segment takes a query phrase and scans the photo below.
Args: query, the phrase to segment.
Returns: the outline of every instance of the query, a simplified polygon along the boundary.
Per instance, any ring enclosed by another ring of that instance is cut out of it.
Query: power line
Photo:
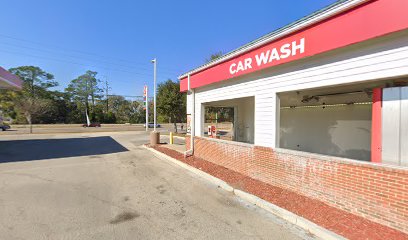
[[[5,35],[4,34],[0,34],[0,37],[11,39],[15,40],[29,43],[47,47],[47,48],[52,47],[58,49],[58,50],[76,52],[80,54],[82,54],[90,56],[95,56],[97,57],[107,59],[105,58],[115,59],[118,61],[131,63],[133,64],[144,65],[144,66],[148,63],[143,63],[127,60],[122,59],[118,58],[108,57],[103,55],[87,52],[79,50],[65,48],[55,45],[51,45],[33,41],[19,38],[14,37]],[[172,71],[179,71],[179,70],[167,68],[163,68],[161,69],[166,69]]]
[[[106,69],[106,70],[119,72],[146,76],[150,77],[154,76],[152,74],[148,74],[135,72],[118,69],[110,68],[101,66],[91,65],[75,62],[69,61],[53,58],[46,57],[42,56],[38,56],[29,54],[22,53],[9,51],[3,50],[0,49],[0,52],[4,52],[6,53],[24,55],[30,57],[43,59],[55,61],[63,62],[77,65],[89,67],[100,68]]]
[[[88,59],[83,59],[79,58],[76,56],[74,56],[66,54],[58,54],[60,55],[64,55],[71,58],[79,60],[96,62],[105,63],[105,64],[114,65],[121,67],[133,69],[137,68],[135,67],[134,67],[126,65],[118,64],[111,62],[98,60]],[[56,53],[52,51],[46,50],[30,47],[13,44],[1,42],[0,43],[1,44],[17,47],[20,48],[29,49],[41,52],[46,52],[54,54],[56,54]],[[169,74],[177,75],[176,73],[172,72],[164,71],[160,71]],[[137,67],[139,68],[137,69],[148,71],[151,69]]]
[[[109,84],[107,80],[107,78],[105,75],[105,82],[106,86],[105,90],[106,94],[106,112],[109,112],[109,91],[110,89]]]

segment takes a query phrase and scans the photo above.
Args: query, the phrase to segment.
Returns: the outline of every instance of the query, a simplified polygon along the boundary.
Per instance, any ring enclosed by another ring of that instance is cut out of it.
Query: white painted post
[[[145,85],[144,94],[145,98],[146,116],[146,131],[148,131],[149,117],[148,118],[149,114],[149,110],[148,95],[148,87],[149,86]]]
[[[154,65],[154,132],[156,132],[157,117],[156,112],[156,83],[157,73],[156,75],[157,69],[157,60],[156,58],[152,60],[152,62]]]

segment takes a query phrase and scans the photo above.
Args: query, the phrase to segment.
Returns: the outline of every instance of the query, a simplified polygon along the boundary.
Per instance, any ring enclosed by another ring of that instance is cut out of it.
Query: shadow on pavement
[[[84,156],[105,154],[123,152],[128,151],[128,150],[109,136],[102,137],[79,138],[57,139],[47,139],[0,141],[0,163],[24,161],[41,160],[56,158],[60,158]]]

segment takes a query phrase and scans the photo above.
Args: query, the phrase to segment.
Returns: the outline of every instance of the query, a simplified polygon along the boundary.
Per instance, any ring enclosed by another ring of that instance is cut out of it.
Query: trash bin
[[[154,131],[153,130],[150,134],[150,145],[153,146],[154,146],[160,143],[160,132]]]

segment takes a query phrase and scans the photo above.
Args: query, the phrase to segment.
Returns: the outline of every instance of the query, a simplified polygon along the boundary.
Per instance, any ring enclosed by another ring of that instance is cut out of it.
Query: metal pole
[[[149,110],[148,95],[148,87],[146,84],[145,89],[145,93],[146,107],[145,105],[146,109],[146,131],[148,131],[149,119]]]
[[[109,111],[109,84],[105,75],[106,90],[106,110],[108,114]]]
[[[154,132],[156,132],[157,117],[156,112],[156,82],[157,74],[156,76],[157,66],[157,60],[156,58],[152,60],[152,62],[154,65]]]

